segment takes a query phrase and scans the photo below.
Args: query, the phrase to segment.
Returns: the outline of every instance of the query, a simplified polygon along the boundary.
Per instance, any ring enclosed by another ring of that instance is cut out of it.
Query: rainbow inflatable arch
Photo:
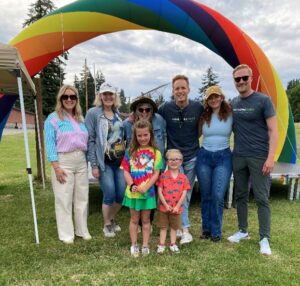
[[[253,85],[255,89],[271,96],[276,108],[278,118],[279,140],[276,155],[276,161],[296,163],[296,139],[293,118],[286,94],[280,78],[264,53],[252,39],[234,24],[219,13],[204,5],[194,0],[84,0],[78,0],[55,11],[37,21],[19,33],[15,38],[11,40],[10,44],[17,47],[31,76],[35,75],[55,57],[59,55],[78,44],[101,35],[126,30],[156,30],[180,35],[187,38],[200,43],[224,59],[230,66],[234,67],[241,63],[247,63],[253,70],[254,74]]]

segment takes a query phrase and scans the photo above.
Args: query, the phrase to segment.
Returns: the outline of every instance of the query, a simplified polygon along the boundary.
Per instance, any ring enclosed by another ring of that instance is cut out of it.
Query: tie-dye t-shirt
[[[129,172],[133,180],[134,184],[142,186],[147,183],[153,174],[154,170],[161,170],[163,167],[163,162],[162,157],[160,151],[151,147],[146,147],[144,148],[139,148],[136,152],[134,156],[130,156],[128,150],[126,150],[125,155],[122,161],[121,165],[121,169],[125,170]],[[142,199],[146,199],[155,196],[155,188],[153,184],[146,192],[142,194],[137,192],[130,192],[130,186],[127,186],[125,193],[125,196],[129,198]]]

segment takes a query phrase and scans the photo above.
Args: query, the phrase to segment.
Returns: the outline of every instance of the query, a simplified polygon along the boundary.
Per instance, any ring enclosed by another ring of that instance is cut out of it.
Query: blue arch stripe
[[[163,19],[168,22],[179,30],[181,35],[197,42],[201,43],[214,52],[219,54],[217,49],[200,26],[192,19],[190,17],[185,11],[179,8],[177,4],[171,3],[174,1],[170,1],[152,0],[151,1],[145,0],[127,0],[130,2],[150,10],[154,13],[158,15]],[[166,30],[165,30],[167,32],[171,32]]]

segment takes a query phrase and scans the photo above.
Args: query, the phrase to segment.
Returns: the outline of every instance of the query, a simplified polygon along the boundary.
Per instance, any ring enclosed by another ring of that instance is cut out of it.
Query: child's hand
[[[148,190],[143,189],[145,188],[141,186],[137,186],[137,192],[141,193],[142,194],[146,192]]]
[[[165,207],[167,212],[172,212],[173,209],[170,205],[166,204]]]
[[[133,187],[132,185],[131,191],[134,192],[138,192],[138,186],[134,185]]]
[[[172,211],[174,214],[178,214],[179,212],[179,207],[177,206],[175,206]]]

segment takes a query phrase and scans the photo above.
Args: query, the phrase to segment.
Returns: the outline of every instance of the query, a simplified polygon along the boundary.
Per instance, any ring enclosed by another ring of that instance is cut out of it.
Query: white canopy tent
[[[22,117],[22,127],[24,135],[24,141],[26,157],[27,167],[27,171],[29,182],[33,216],[34,224],[35,239],[37,244],[39,244],[39,238],[36,213],[34,193],[33,188],[33,182],[31,165],[28,141],[28,133],[26,125],[26,120],[24,102],[24,94],[36,94],[35,86],[31,79],[23,62],[21,57],[16,48],[9,45],[0,43],[0,91],[6,93],[11,93],[18,94],[20,98],[21,111]],[[40,145],[40,136],[38,136],[39,140]],[[35,104],[36,107],[36,101]]]

